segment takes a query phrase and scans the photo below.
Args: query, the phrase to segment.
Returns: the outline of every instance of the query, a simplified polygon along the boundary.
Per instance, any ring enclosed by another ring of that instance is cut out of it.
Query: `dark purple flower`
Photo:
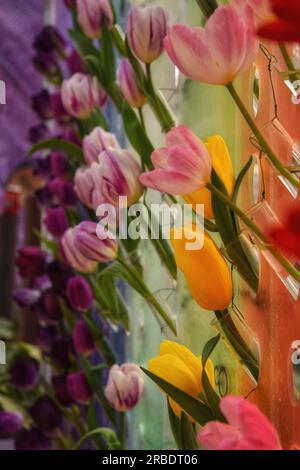
[[[72,307],[77,310],[84,311],[88,310],[92,306],[93,300],[93,293],[91,288],[89,284],[83,276],[77,276],[69,279],[67,286],[67,293],[69,301]]]
[[[58,85],[61,83],[62,79],[61,71],[57,60],[55,56],[51,53],[47,53],[39,52],[34,56],[33,60],[33,64],[37,71],[47,78],[51,83]]]
[[[74,189],[72,182],[63,180],[64,179],[56,178],[47,184],[53,195],[56,197],[59,204],[64,207],[72,207],[76,204],[77,200],[77,196]]]
[[[79,54],[76,49],[72,49],[74,50],[68,55],[67,62],[69,70],[72,75],[76,73],[87,73],[86,67],[85,66]]]
[[[81,147],[81,141],[79,137],[74,131],[70,130],[65,130],[61,136],[61,138]]]
[[[52,193],[46,185],[45,187],[38,189],[35,193],[36,199],[38,203],[41,207],[48,207],[52,205],[53,203],[54,198]]]
[[[34,158],[33,161],[33,170],[35,175],[41,178],[46,180],[49,179],[52,173],[51,163],[51,159],[50,155],[46,155],[48,156],[39,156]]]
[[[28,430],[23,430],[17,437],[15,443],[15,449],[20,451],[29,450],[35,451],[46,450],[51,450],[53,447],[53,443],[52,439],[48,436],[44,435],[39,429],[35,428]]]
[[[28,132],[28,139],[31,144],[35,144],[39,142],[48,138],[49,136],[49,131],[47,127],[43,123],[39,125],[31,128],[30,128]]]
[[[64,0],[64,2],[67,8],[72,9],[72,8],[76,8],[76,1],[78,0]]]
[[[69,406],[73,404],[74,402],[70,394],[67,383],[67,377],[64,373],[63,375],[55,376],[52,377],[52,384],[56,398],[63,406]]]
[[[53,400],[48,397],[39,398],[29,411],[32,418],[38,427],[41,431],[46,432],[52,431],[57,428],[61,424],[62,416],[60,411]]]
[[[35,38],[33,46],[36,51],[42,53],[56,53],[64,58],[67,52],[67,44],[64,38],[56,28],[50,25],[46,25]]]
[[[35,277],[34,284],[35,286],[39,291],[44,292],[48,290],[52,287],[52,284],[50,278],[46,275],[48,274],[43,274],[43,275],[36,278]]]
[[[37,338],[37,344],[43,352],[48,353],[50,353],[52,349],[54,342],[57,341],[58,337],[59,337],[59,333],[57,329],[54,325],[50,325],[46,326],[40,326],[38,327]]]
[[[69,269],[67,269],[63,268],[61,264],[57,261],[53,261],[46,266],[46,272],[50,279],[52,284],[52,288],[55,293],[58,294],[62,294],[66,291],[67,282],[72,273]]]
[[[65,109],[62,102],[61,93],[59,90],[51,95],[51,100],[50,98],[51,104],[51,108],[54,119],[55,119],[59,122],[67,122],[70,120],[70,116]]]
[[[80,354],[86,356],[93,354],[96,350],[96,345],[92,334],[88,326],[84,320],[81,320],[76,322],[73,332],[73,340],[76,351]]]
[[[11,379],[11,383],[17,388],[26,389],[30,389],[34,387],[38,383],[39,379],[39,363],[34,359],[30,357],[22,356],[18,356],[11,365],[9,370]]]
[[[48,232],[55,238],[60,238],[67,229],[68,227],[68,220],[65,212],[63,208],[60,207],[56,208],[47,208],[46,215],[44,219],[44,223],[47,228]]]
[[[54,177],[63,178],[67,176],[69,172],[69,167],[67,159],[65,155],[61,153],[57,152],[53,152],[51,155],[51,165],[52,173]]]
[[[75,401],[81,403],[86,404],[92,399],[93,393],[89,385],[85,373],[82,371],[72,374],[68,374],[67,379],[68,388],[71,396]]]
[[[71,358],[74,354],[74,348],[72,340],[73,339],[69,337],[65,337],[54,342],[52,348],[51,352],[50,354],[52,359],[56,362],[58,366],[64,369],[66,369],[70,367],[71,363]]]
[[[47,258],[47,254],[42,251],[39,247],[32,246],[28,246],[22,248],[18,250],[18,255],[16,259],[16,265],[18,269],[21,276],[27,278],[33,278],[42,275],[45,267],[45,263]]]
[[[53,289],[49,289],[48,291],[44,292],[41,298],[41,304],[45,312],[45,320],[49,319],[48,320],[56,322],[62,318],[62,311],[60,305],[59,298],[55,292],[54,293]]]
[[[24,288],[15,288],[12,293],[12,297],[17,303],[21,308],[27,308],[31,307],[36,304],[39,300],[41,296],[40,292],[36,289]]]
[[[51,100],[49,92],[45,89],[42,90],[42,91],[32,97],[32,107],[33,109],[43,121],[44,120],[52,119],[53,115],[51,107]]]
[[[0,411],[0,439],[2,439],[10,436],[21,431],[23,424],[23,416],[16,412]]]

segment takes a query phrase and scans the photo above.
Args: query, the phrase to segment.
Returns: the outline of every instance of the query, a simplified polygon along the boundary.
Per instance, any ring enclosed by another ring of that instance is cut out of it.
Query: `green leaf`
[[[249,170],[253,162],[253,157],[251,156],[249,160],[246,164],[242,169],[236,181],[233,193],[232,199],[235,203],[237,200],[240,188],[244,178]]]
[[[182,413],[181,416],[180,426],[181,436],[181,450],[199,450],[199,446],[198,446],[195,434],[196,434],[195,429],[193,425],[188,417],[185,413]]]
[[[101,44],[100,57],[102,73],[103,73],[105,81],[105,86],[108,86],[116,80],[116,67],[115,54],[112,40],[110,32],[107,26],[103,25],[102,31]]]
[[[207,422],[212,421],[214,417],[209,407],[197,399],[193,397],[149,371],[143,368],[141,368],[147,376],[149,376],[163,391],[179,405],[182,409],[198,423],[201,425],[205,425]]]
[[[172,431],[173,436],[177,446],[177,449],[180,450],[182,449],[181,436],[181,424],[180,419],[176,416],[171,407],[168,399],[167,397],[168,410],[170,426]]]
[[[119,450],[121,449],[121,445],[117,437],[115,432],[112,429],[108,428],[99,428],[93,430],[89,432],[80,439],[73,448],[73,450],[77,450],[81,447],[84,442],[96,436],[100,436],[104,439],[107,444],[107,449],[110,450]],[[100,449],[103,450],[105,449]]]
[[[33,146],[29,151],[27,155],[29,156],[39,151],[44,150],[51,150],[60,151],[66,153],[71,157],[75,157],[74,158],[82,163],[84,159],[82,149],[74,143],[61,139],[55,138],[51,138],[53,139],[48,139],[40,142]]]
[[[99,56],[99,50],[94,46],[92,41],[84,35],[81,31],[69,30],[69,35],[73,42],[78,52],[83,59],[88,56],[100,57]]]

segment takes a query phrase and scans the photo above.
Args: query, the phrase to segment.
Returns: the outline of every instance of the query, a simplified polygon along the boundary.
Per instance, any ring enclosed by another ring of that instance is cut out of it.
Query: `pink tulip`
[[[100,231],[104,230],[102,226],[93,222],[83,222],[74,229],[75,245],[80,255],[94,262],[105,263],[113,260],[117,257],[118,247],[116,240],[111,238],[108,236],[99,237]]]
[[[146,102],[146,98],[138,86],[136,78],[135,73],[128,59],[123,59],[120,66],[118,73],[118,79],[120,86],[121,91],[124,97],[128,101],[129,105],[135,108],[141,108]]]
[[[61,240],[60,248],[62,257],[64,262],[69,265],[74,269],[78,271],[83,273],[87,273],[95,271],[97,264],[95,261],[92,261],[84,256],[80,253],[75,245],[75,239],[74,228],[69,228],[64,234]]]
[[[111,406],[116,410],[122,412],[129,411],[135,407],[140,400],[144,386],[144,381],[141,370],[136,364],[125,364],[121,366],[115,365],[110,369],[108,381],[105,390],[105,395]]]
[[[77,73],[69,79],[63,81],[61,93],[63,105],[70,115],[82,119],[86,119],[98,108],[104,106],[106,99],[106,95],[103,89],[100,85],[96,77],[94,77],[80,73]]]
[[[120,149],[119,144],[114,134],[105,131],[100,127],[96,127],[92,132],[83,139],[83,149],[84,157],[88,165],[90,165],[94,162],[99,163],[99,155],[104,151],[110,149]]]
[[[156,60],[163,53],[163,41],[167,33],[168,23],[168,16],[166,11],[160,7],[147,7],[143,8],[133,8],[130,10],[127,29],[129,45],[134,54],[144,63],[149,64]]]
[[[94,188],[95,190],[94,182],[92,174],[92,169],[89,167],[80,167],[76,172],[74,180],[75,184],[75,191],[79,199],[86,207],[90,208],[94,208]]]
[[[241,397],[227,396],[221,400],[221,410],[229,424],[225,424],[220,422],[210,422],[201,429],[198,435],[199,442],[208,450],[280,450],[282,449],[278,433],[274,427],[255,405],[250,403]]]
[[[141,175],[140,180],[143,185],[169,194],[178,195],[184,195],[192,193],[203,187],[209,182],[212,169],[212,165],[211,158],[205,146],[197,136],[184,125],[180,125],[169,132],[166,137],[166,141],[167,147],[161,148],[153,152],[152,156],[152,160],[155,170]]]
[[[254,13],[257,25],[267,22],[275,16],[272,11],[269,0],[232,0],[231,4],[236,8],[239,14],[244,10],[245,4],[249,5],[252,9]]]
[[[101,37],[102,26],[106,23],[110,29],[113,24],[114,19],[112,10],[110,4],[108,0],[77,0],[78,22],[86,36],[92,39]]]
[[[247,5],[240,14],[236,10],[231,4],[217,8],[215,12],[208,20],[204,28],[198,27],[191,28],[182,24],[174,25],[169,31],[164,43],[167,52],[174,64],[178,67],[180,71],[193,80],[218,85],[227,85],[239,75],[250,68],[255,59],[257,52],[257,46],[253,10]]]

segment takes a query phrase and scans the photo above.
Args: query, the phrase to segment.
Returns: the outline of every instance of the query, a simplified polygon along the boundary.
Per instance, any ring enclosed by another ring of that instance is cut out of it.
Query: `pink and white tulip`
[[[123,59],[119,68],[118,75],[118,79],[121,91],[124,97],[129,104],[131,106],[135,108],[141,108],[145,104],[147,99],[138,86],[134,70],[130,63],[128,59]]]
[[[82,119],[86,119],[98,108],[103,106],[106,101],[106,95],[103,89],[100,85],[96,77],[94,77],[81,73],[77,73],[69,79],[63,81],[61,93],[63,105],[70,115]]]
[[[132,410],[139,402],[143,393],[144,381],[141,370],[136,364],[125,364],[121,366],[115,365],[111,367],[109,374],[108,382],[105,389],[105,395],[111,406],[117,411],[124,412]]]
[[[130,10],[127,29],[129,46],[138,59],[147,64],[149,64],[156,60],[163,52],[163,41],[167,33],[168,25],[168,16],[166,11],[160,7],[151,7],[139,8],[135,7]]]
[[[282,450],[280,440],[277,432],[272,424],[255,405],[240,397],[227,396],[221,400],[221,410],[229,424],[225,424],[220,422],[210,422],[201,429],[198,435],[199,442],[208,450]]]
[[[95,208],[94,207],[94,193],[95,187],[93,178],[92,173],[93,171],[91,167],[80,167],[76,172],[74,179],[75,187],[75,191],[78,197],[82,204],[91,209]]]
[[[170,58],[180,71],[193,80],[216,85],[226,85],[233,81],[236,77],[250,68],[255,59],[258,50],[255,32],[254,14],[251,8],[247,5],[239,14],[233,5],[219,6],[214,13],[208,20],[204,28],[198,27],[192,28],[182,24],[178,24],[170,28],[167,36],[164,41],[165,48]]]
[[[60,249],[61,255],[64,262],[69,265],[74,269],[78,271],[83,273],[87,273],[95,271],[97,263],[81,254],[75,245],[75,229],[70,227],[64,234],[61,240]]]
[[[83,222],[74,229],[75,246],[81,256],[92,261],[92,262],[105,263],[113,260],[117,257],[118,249],[117,241],[109,236],[109,232],[105,237],[105,230],[101,225],[93,222]],[[100,231],[103,236],[99,237]]]
[[[199,138],[190,130],[185,125],[180,125],[169,132],[166,136],[166,147],[155,150],[151,157],[155,170],[141,175],[140,180],[143,185],[164,193],[176,195],[184,195],[192,193],[204,187],[210,180],[212,168],[212,163],[211,158],[205,146]]]
[[[114,134],[105,131],[100,127],[96,127],[92,132],[83,139],[83,151],[85,160],[88,165],[90,165],[94,162],[99,163],[99,157],[102,152],[106,150],[113,149],[120,149],[120,146]]]
[[[86,36],[92,39],[99,38],[101,35],[101,30],[106,21],[106,23],[109,28],[111,28],[113,24],[113,13],[110,4],[108,0],[77,0],[77,9],[78,13],[77,17],[79,25]]]

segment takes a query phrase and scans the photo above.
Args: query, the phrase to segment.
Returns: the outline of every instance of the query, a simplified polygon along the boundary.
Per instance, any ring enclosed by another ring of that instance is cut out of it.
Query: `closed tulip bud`
[[[185,125],[181,125],[169,131],[166,137],[166,147],[155,150],[151,157],[155,170],[141,175],[140,180],[143,185],[157,190],[161,192],[176,195],[186,195],[194,192],[204,187],[210,180],[212,168],[212,161],[207,149],[201,140],[189,129]]]
[[[93,301],[93,292],[89,284],[84,277],[80,276],[76,276],[68,280],[67,287],[67,293],[70,304],[75,309],[83,312],[91,308]]]
[[[61,423],[62,417],[61,413],[56,405],[53,400],[48,397],[43,397],[38,399],[34,405],[30,408],[29,413],[33,420],[41,431],[45,432],[49,432],[55,430]]]
[[[90,165],[95,162],[99,164],[99,157],[102,152],[106,150],[113,149],[121,150],[119,144],[114,134],[105,131],[100,127],[96,127],[92,132],[83,139],[83,151],[85,160],[88,165]]]
[[[44,219],[44,223],[49,233],[55,238],[60,238],[68,228],[68,220],[64,209],[59,207],[60,208],[48,208]]]
[[[34,41],[34,49],[39,52],[46,53],[56,53],[60,56],[64,58],[66,54],[67,50],[67,45],[66,41],[57,29],[50,25],[46,25],[42,30],[36,37]]]
[[[67,208],[75,205],[77,201],[77,198],[72,181],[67,181],[61,178],[56,178],[48,183],[48,187],[51,192],[56,199],[59,205]]]
[[[86,404],[92,399],[93,393],[89,385],[85,373],[82,371],[72,374],[68,374],[67,379],[68,388],[71,396],[73,400],[79,403]]]
[[[39,291],[37,289],[25,288],[16,288],[18,289],[14,289],[12,293],[12,297],[19,306],[23,308],[27,308],[31,307],[36,304],[39,300],[41,295]]]
[[[95,271],[97,264],[97,262],[90,259],[86,257],[80,253],[75,245],[75,229],[69,228],[64,234],[61,240],[60,250],[61,256],[64,262],[71,267],[76,270],[83,273],[87,273]]]
[[[61,88],[63,106],[71,116],[81,119],[86,119],[98,108],[103,106],[106,101],[106,95],[103,89],[100,85],[97,78],[88,75],[77,73],[69,79],[64,81]]]
[[[77,0],[78,22],[86,36],[92,39],[99,38],[101,35],[101,31],[104,24],[106,24],[109,28],[112,27],[114,19],[112,10],[110,5],[109,0]]]
[[[124,364],[121,366],[115,365],[110,369],[108,381],[105,390],[105,395],[111,406],[117,411],[124,412],[132,410],[139,402],[143,393],[144,381],[141,369],[135,364]]]
[[[131,106],[135,108],[141,108],[145,104],[147,99],[140,89],[138,85],[135,73],[128,59],[123,59],[120,66],[118,73],[118,79],[121,91],[124,97],[129,104]]]
[[[51,351],[53,344],[58,338],[59,334],[58,330],[55,326],[51,325],[47,325],[49,326],[40,326],[38,327],[37,336],[37,344],[42,351],[48,353]]]
[[[45,124],[43,123],[42,123],[37,126],[31,127],[28,132],[28,139],[31,144],[35,144],[39,142],[48,138],[49,136],[49,130]]]
[[[70,115],[69,115],[64,107],[62,100],[61,92],[59,91],[54,93],[50,96],[50,101],[51,109],[53,117],[56,121],[64,123],[64,122],[68,122],[70,119]]]
[[[73,335],[73,340],[76,351],[81,355],[88,356],[92,354],[96,351],[96,347],[94,339],[88,326],[85,321],[81,320],[75,324]]]
[[[94,209],[94,195],[95,187],[94,180],[92,175],[93,171],[90,167],[81,167],[76,171],[74,179],[75,187],[75,191],[81,203],[90,209]]]
[[[42,179],[47,180],[51,177],[51,160],[50,155],[46,155],[48,156],[38,156],[34,158],[33,163],[33,170],[35,175]]]
[[[43,274],[47,258],[47,254],[37,247],[31,246],[27,246],[29,247],[24,247],[18,250],[18,255],[16,259],[16,266],[18,267],[19,273],[22,277],[29,278],[33,278]]]
[[[13,362],[9,369],[11,381],[12,385],[18,388],[26,390],[30,390],[38,383],[39,379],[39,366],[38,362],[34,359],[30,357],[22,356],[18,356]]]
[[[78,73],[83,73],[83,74],[87,73],[87,69],[80,56],[76,49],[73,49],[71,53],[68,55],[67,62],[69,70],[72,75]]]
[[[36,200],[40,207],[45,208],[46,208],[54,204],[54,197],[52,193],[47,186],[44,186],[36,191],[35,194]]]
[[[207,233],[204,233],[204,243],[202,249],[196,250],[190,250],[186,247],[194,239],[198,236],[190,229],[184,226],[183,230],[175,229],[171,231],[171,242],[174,250],[176,263],[185,276],[188,286],[193,297],[202,308],[213,311],[225,310],[231,304],[233,293],[231,274],[226,262],[214,242]]]
[[[50,119],[54,116],[53,115],[51,107],[51,99],[50,95],[48,91],[44,89],[39,93],[38,94],[33,96],[32,99],[32,107],[33,109],[42,120],[46,120]]]
[[[148,361],[148,367],[150,371],[191,396],[198,399],[200,393],[203,392],[202,377],[203,368],[201,359],[197,357],[186,347],[176,342],[170,341],[163,341],[160,346],[160,355]],[[212,362],[208,359],[205,370],[212,385],[214,382],[214,368]],[[182,409],[173,399],[169,398],[169,403],[177,417],[181,417]]]
[[[127,29],[128,39],[130,47],[138,59],[147,64],[149,64],[156,60],[162,53],[164,48],[163,43],[165,36],[166,38],[168,27],[168,19],[167,12],[163,9],[159,7],[148,7],[144,8],[133,8],[130,10]]]
[[[50,355],[51,359],[56,363],[56,365],[62,369],[68,369],[71,365],[71,359],[74,359],[75,355],[74,347],[72,339],[69,335],[57,340],[53,343]]]
[[[74,402],[70,394],[67,383],[67,376],[65,374],[61,375],[52,377],[52,384],[56,399],[64,406],[71,406]]]
[[[50,289],[43,293],[41,300],[41,303],[43,310],[42,316],[45,318],[42,318],[46,321],[52,322],[56,322],[62,318],[62,310],[60,304],[59,299],[56,293],[51,289]]]
[[[68,162],[64,154],[57,152],[53,152],[51,155],[51,168],[53,176],[59,178],[63,178],[67,176],[69,172],[69,167]]]
[[[48,436],[43,433],[37,428],[33,428],[29,430],[23,430],[17,437],[15,443],[15,449],[19,451],[29,450],[36,451],[40,451],[51,450],[53,447],[53,440]]]
[[[23,424],[23,420],[24,422],[22,415],[16,412],[4,411],[0,411],[0,439],[3,439],[8,437],[21,431]]]
[[[75,242],[75,246],[80,254],[90,260],[101,263],[105,263],[113,260],[117,257],[118,247],[116,240],[106,237],[102,239],[98,237],[99,231],[102,227],[93,222],[83,222],[74,229]]]
[[[57,58],[51,53],[39,52],[34,56],[33,60],[33,64],[37,71],[47,78],[51,83],[58,85],[61,83],[61,72]]]

